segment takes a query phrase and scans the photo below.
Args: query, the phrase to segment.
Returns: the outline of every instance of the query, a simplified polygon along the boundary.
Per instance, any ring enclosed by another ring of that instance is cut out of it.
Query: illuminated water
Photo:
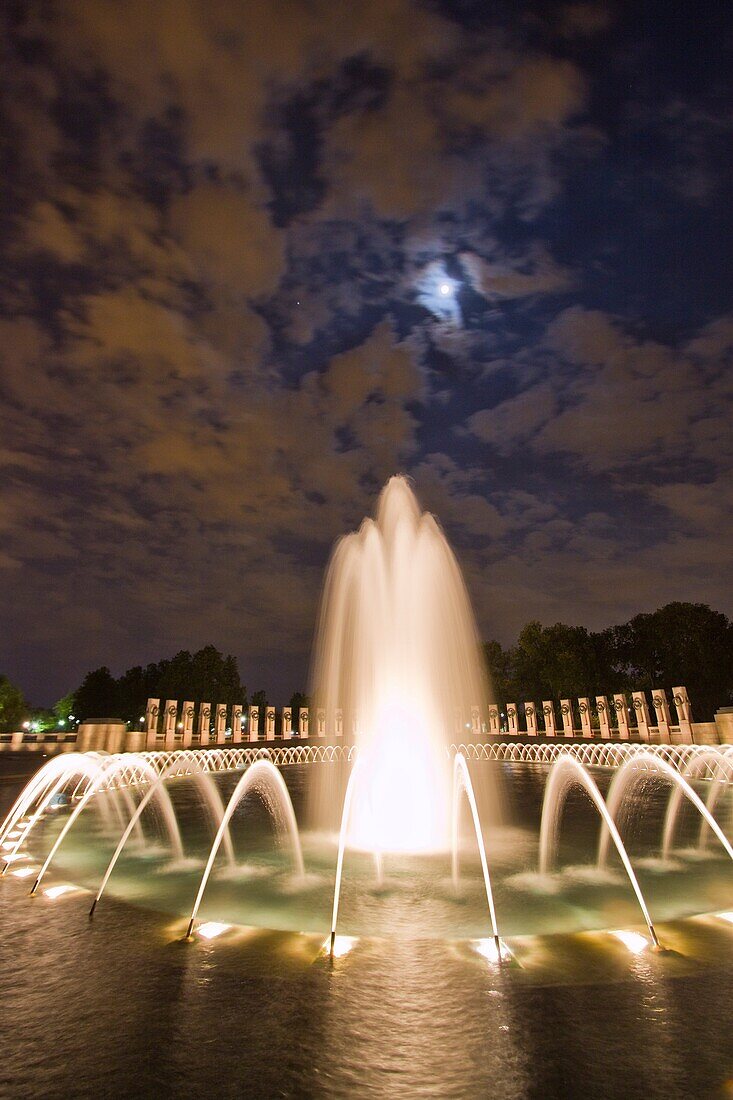
[[[316,638],[315,664],[316,704],[324,709],[327,735],[353,735],[360,757],[347,828],[349,846],[375,852],[431,852],[448,850],[450,842],[451,762],[446,748],[471,726],[473,709],[485,713],[485,681],[479,662],[478,635],[459,566],[434,516],[422,512],[405,477],[392,477],[379,497],[375,519],[365,519],[359,530],[338,542],[327,572]],[[342,800],[321,774],[314,773],[314,823],[330,824]]]
[[[733,927],[705,918],[662,925],[680,956],[631,955],[601,933],[530,938],[517,945],[521,969],[490,966],[466,944],[407,936],[412,915],[397,886],[371,896],[364,924],[378,917],[406,934],[388,939],[365,938],[332,965],[318,955],[321,937],[237,930],[210,943],[182,944],[182,920],[164,914],[172,882],[162,855],[145,861],[153,910],[108,897],[91,923],[87,918],[90,893],[27,899],[27,883],[6,877],[0,887],[0,1095],[11,1097],[246,1096],[261,1097],[457,1097],[678,1098],[724,1098],[733,1075],[730,1005],[733,988]],[[507,869],[530,868],[524,891],[503,884],[496,900],[507,924],[517,928],[540,921],[543,904],[534,892],[542,776],[526,769],[511,770]],[[680,860],[678,871],[639,870],[656,916],[678,874],[697,892],[697,905],[731,893],[724,860]],[[608,916],[608,906],[632,906],[610,887],[602,904],[586,883],[563,876],[552,917]],[[560,855],[563,863],[592,860],[597,833],[592,807],[571,796]],[[254,805],[238,822],[234,839],[239,852],[252,832],[251,862],[271,863],[267,824]],[[244,877],[225,891],[235,911],[245,911],[256,877]],[[305,769],[285,769],[297,811],[303,807]],[[0,812],[5,812],[21,781],[0,783]],[[355,896],[344,890],[344,924],[360,917]],[[655,800],[645,828],[663,822],[664,801]],[[481,897],[480,866],[470,870],[470,891]],[[283,885],[290,874],[285,852],[274,875]],[[184,816],[182,834],[187,852],[196,831]],[[62,882],[73,861],[70,854],[52,881]],[[258,885],[263,906],[279,893]],[[631,848],[643,860],[643,837],[637,834]],[[182,806],[186,797],[183,782],[173,801]],[[448,893],[442,904],[456,912]],[[506,908],[516,891],[513,916]],[[666,883],[655,896],[654,881]]]

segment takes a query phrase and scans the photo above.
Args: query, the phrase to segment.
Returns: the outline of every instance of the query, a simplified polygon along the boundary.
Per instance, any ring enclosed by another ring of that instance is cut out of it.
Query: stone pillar
[[[509,734],[515,735],[518,734],[517,709],[515,703],[509,703],[506,710]]]
[[[326,733],[326,714],[324,708],[318,708],[316,714],[317,737],[324,738]]]
[[[343,738],[343,712],[340,708],[335,710],[334,719],[334,733],[336,738]]]
[[[275,739],[275,710],[274,706],[267,706],[265,709],[265,741],[271,741]]]
[[[309,710],[306,706],[299,709],[298,724],[298,729],[300,737],[307,740],[309,733]]]
[[[227,708],[226,704],[216,704],[215,715],[215,742],[219,745],[225,744],[226,740],[226,728]]]
[[[249,715],[249,742],[255,742],[259,741],[259,706],[250,706]]]
[[[530,702],[525,702],[524,706],[527,731],[527,735],[531,737],[536,737],[537,733],[537,725],[536,710],[534,704]]]
[[[692,717],[691,708],[688,695],[685,687],[673,687],[673,700],[677,715],[678,724],[680,728],[680,739],[682,743],[688,743],[693,741],[692,732]]]
[[[621,740],[629,740],[629,731],[628,714],[625,696],[622,694],[614,694],[613,699],[613,705],[616,713],[618,729],[618,735]]]
[[[182,714],[183,729],[182,730],[182,746],[184,749],[190,747],[192,742],[193,726],[193,720],[195,711],[195,707],[193,701],[187,701],[183,703]]]
[[[211,704],[207,702],[203,702],[200,706],[199,713],[198,729],[199,735],[199,743],[201,747],[207,746],[210,742],[210,726]]]
[[[545,730],[545,736],[554,738],[556,735],[556,730],[554,706],[552,700],[543,701],[542,711],[544,716]]]
[[[589,700],[586,698],[579,698],[578,702],[581,724],[582,737],[586,739],[592,738],[592,734],[591,717]]]
[[[659,739],[661,743],[670,743],[670,715],[666,692],[662,689],[653,689],[652,694],[652,700],[656,715],[656,721],[659,733]]]
[[[145,742],[148,749],[155,749],[157,741],[157,730],[160,699],[149,698],[147,703],[145,721],[145,729],[146,735]]]
[[[292,722],[292,710],[289,706],[282,709],[282,727],[281,731],[283,739],[289,739],[293,737]]]
[[[650,724],[648,707],[646,697],[644,692],[633,692],[632,695],[634,711],[636,715],[638,735],[641,741],[650,742],[650,735],[649,728]]]
[[[573,738],[574,734],[573,725],[573,713],[571,700],[564,699],[560,701],[560,706],[564,736],[567,738]]]
[[[167,700],[165,705],[164,720],[164,746],[167,751],[173,750],[175,746],[176,727],[177,717],[177,700]]]
[[[492,704],[489,708],[489,734],[497,734],[500,732],[499,711],[498,706]]]
[[[480,710],[478,706],[471,706],[471,731],[473,737],[481,737],[481,731]]]
[[[242,728],[242,713],[243,709],[241,704],[235,704],[232,709],[232,744],[239,744],[243,741]]]
[[[724,745],[733,744],[733,707],[723,707],[716,711],[714,715],[714,725],[719,743]]]
[[[607,700],[605,696],[596,696],[596,706],[599,722],[600,734],[602,739],[610,739],[611,735],[609,713]]]

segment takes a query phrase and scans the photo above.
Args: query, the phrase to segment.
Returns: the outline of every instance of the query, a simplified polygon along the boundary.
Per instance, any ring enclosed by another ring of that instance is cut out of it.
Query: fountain
[[[455,734],[463,730],[476,703],[484,713],[486,688],[479,659],[478,637],[466,589],[457,562],[433,516],[422,512],[405,477],[394,477],[387,483],[379,499],[375,520],[365,519],[359,530],[338,542],[327,573],[315,649],[315,695],[331,725],[339,707],[346,727],[352,729],[361,764],[348,826],[348,846],[375,852],[434,852],[450,848],[451,765],[447,749]]]
[[[731,844],[722,817],[731,807],[733,755],[728,749],[612,742],[546,743],[484,738],[475,716],[487,714],[489,690],[482,670],[476,628],[460,569],[435,518],[422,512],[406,479],[397,476],[386,483],[374,516],[337,544],[327,571],[314,651],[314,695],[327,732],[321,744],[216,747],[126,754],[72,753],[50,759],[21,791],[0,830],[3,872],[32,883],[31,893],[54,900],[66,896],[68,882],[40,889],[50,875],[68,878],[92,891],[91,916],[108,895],[176,915],[191,935],[210,940],[237,924],[317,935],[335,960],[349,953],[359,935],[472,941],[476,953],[493,964],[510,956],[505,938],[614,927],[616,940],[634,951],[659,943],[658,921],[729,906]],[[647,829],[641,841],[632,835],[638,794],[663,819],[662,842]],[[692,849],[683,806],[697,815]],[[579,798],[589,803],[597,825],[587,825]],[[639,923],[646,934],[615,929],[619,922]],[[561,859],[561,839],[572,847],[572,860]]]

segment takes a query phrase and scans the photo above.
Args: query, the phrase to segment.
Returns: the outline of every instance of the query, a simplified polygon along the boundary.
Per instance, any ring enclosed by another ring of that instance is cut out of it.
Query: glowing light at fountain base
[[[496,938],[482,938],[476,941],[473,946],[476,953],[480,955],[488,961],[492,963],[498,963],[501,961],[507,961],[513,957],[511,950],[503,940],[498,940],[498,947]]]
[[[61,884],[47,888],[44,892],[45,896],[51,899],[55,899],[76,889],[77,888],[70,884]]]
[[[322,951],[334,958],[341,958],[350,952],[357,942],[357,937],[342,935],[328,936],[322,945]]]
[[[634,931],[620,930],[609,933],[618,940],[633,954],[640,954],[650,946],[650,941],[640,933]]]
[[[416,726],[406,707],[395,706],[375,723],[376,729],[365,750],[360,753],[360,768],[348,832],[348,847],[378,853],[427,853],[445,851],[449,846],[449,825],[450,787],[444,752],[429,749],[437,740],[427,737],[423,726]]]
[[[213,921],[209,921],[201,925],[197,930],[197,934],[204,939],[211,940],[221,935],[230,929],[231,925],[225,923]]]

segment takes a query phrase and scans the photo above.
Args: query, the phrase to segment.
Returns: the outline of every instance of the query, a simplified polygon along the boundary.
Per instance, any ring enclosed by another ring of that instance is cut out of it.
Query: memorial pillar
[[[299,709],[298,726],[299,736],[304,739],[307,739],[309,734],[309,707],[302,707]]]
[[[195,710],[193,701],[187,701],[183,703],[182,714],[182,720],[183,724],[182,731],[182,748],[186,748],[191,747],[193,730],[193,721]]]
[[[243,707],[239,704],[235,704],[232,709],[232,744],[240,744],[243,738],[242,729],[242,717]]]
[[[692,729],[692,719],[691,708],[688,695],[685,687],[673,687],[673,700],[677,715],[678,722],[680,729],[680,738],[683,743],[693,742]]]
[[[649,728],[650,724],[648,707],[646,697],[644,692],[633,692],[632,695],[634,709],[636,716],[638,735],[641,741],[650,742],[650,733]]]
[[[492,704],[489,708],[489,734],[497,734],[500,732],[499,713],[498,706]]]
[[[551,700],[543,701],[542,711],[544,716],[545,728],[545,736],[554,738],[556,735],[556,729],[554,705]]]
[[[605,696],[596,696],[596,706],[599,722],[599,726],[601,738],[605,740],[610,739],[611,733],[608,706],[607,700]]]
[[[526,702],[524,705],[525,717],[527,729],[527,736],[532,737],[536,737],[537,733],[537,727],[536,710],[534,704],[530,702]]]
[[[564,737],[573,739],[574,734],[574,724],[572,704],[571,700],[567,699],[560,700],[560,707]]]
[[[625,696],[622,694],[614,694],[613,699],[613,705],[616,712],[619,738],[624,741],[629,739],[629,731],[628,714]]]
[[[663,689],[653,689],[652,694],[653,705],[655,710],[660,742],[670,744],[670,712],[665,690]]]
[[[157,746],[157,730],[160,699],[149,698],[147,703],[145,719],[145,729],[146,735],[145,742],[147,750],[155,750]]]
[[[249,742],[255,742],[259,741],[259,706],[250,706],[249,715]]]
[[[227,708],[226,704],[217,704],[215,711],[215,741],[217,745],[222,745],[226,743],[226,728]]]
[[[177,700],[167,700],[165,705],[164,720],[164,748],[168,751],[175,749],[176,722],[177,720]]]
[[[267,706],[265,709],[265,741],[273,741],[275,738],[275,710],[274,706]]]
[[[589,700],[586,698],[579,698],[578,702],[581,724],[581,736],[586,739],[592,738],[592,732],[590,708]]]
[[[281,731],[283,739],[291,739],[293,735],[292,722],[292,709],[289,707],[284,707],[282,711],[282,729]]]
[[[198,727],[199,725],[199,743],[201,747],[208,746],[210,742],[210,726],[211,704],[207,702],[203,702],[200,706]]]

